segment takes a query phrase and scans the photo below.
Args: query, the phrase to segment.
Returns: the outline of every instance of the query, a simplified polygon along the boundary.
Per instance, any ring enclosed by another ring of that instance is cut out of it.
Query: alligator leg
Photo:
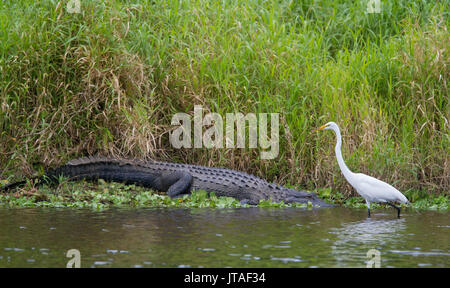
[[[239,201],[241,205],[242,204],[256,205],[259,203],[254,203],[254,201],[252,201],[249,199],[243,199]]]
[[[192,175],[190,173],[183,171],[177,171],[173,172],[165,173],[159,177],[160,187],[157,187],[157,189],[162,191],[166,191],[169,196],[173,198],[182,194],[189,194],[190,192],[191,186],[193,179]]]

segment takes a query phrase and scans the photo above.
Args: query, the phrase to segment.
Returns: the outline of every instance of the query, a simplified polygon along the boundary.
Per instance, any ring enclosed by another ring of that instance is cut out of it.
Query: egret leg
[[[371,216],[370,209],[370,201],[369,203],[366,199],[366,203],[368,208],[368,218],[372,217]]]
[[[394,204],[387,202],[387,204],[391,206],[396,209],[397,209],[398,214],[398,218],[400,218],[400,214],[401,208],[394,205]]]

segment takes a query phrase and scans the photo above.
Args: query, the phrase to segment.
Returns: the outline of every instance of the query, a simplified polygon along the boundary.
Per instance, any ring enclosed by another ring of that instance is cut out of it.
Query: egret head
[[[323,125],[317,129],[316,129],[311,132],[314,132],[322,130],[328,130],[330,129],[336,131],[337,128],[338,130],[338,127],[336,123],[334,122],[329,122],[324,125]]]

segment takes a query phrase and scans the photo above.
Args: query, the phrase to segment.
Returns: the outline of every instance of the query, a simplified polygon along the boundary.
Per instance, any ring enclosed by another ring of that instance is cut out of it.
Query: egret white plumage
[[[408,199],[399,191],[389,184],[367,175],[360,173],[352,173],[346,165],[342,157],[341,148],[342,140],[340,130],[337,124],[333,122],[329,122],[324,125],[313,131],[313,132],[323,130],[332,130],[335,132],[337,139],[335,150],[336,155],[339,166],[345,178],[351,185],[366,201],[368,209],[368,217],[370,217],[370,207],[371,203],[385,203],[397,209],[398,213],[398,217],[400,217],[400,207],[395,206],[392,202],[409,203]]]

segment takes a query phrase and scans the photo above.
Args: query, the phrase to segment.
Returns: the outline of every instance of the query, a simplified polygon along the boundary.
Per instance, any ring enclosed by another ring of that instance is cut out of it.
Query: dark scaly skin
[[[165,192],[171,197],[178,197],[185,194],[189,194],[191,190],[203,190],[214,193],[218,196],[226,196],[235,198],[244,203],[255,205],[262,199],[288,203],[296,202],[301,203],[309,203],[322,207],[328,207],[332,206],[319,199],[316,194],[287,188],[274,184],[269,183],[262,179],[246,173],[228,169],[164,162],[106,158],[100,157],[90,157],[73,160],[58,168],[48,171],[44,177],[40,177],[38,183],[57,183],[59,176],[67,177],[71,180],[91,180],[102,179],[106,181],[122,182],[126,184],[134,184]],[[25,180],[7,185],[1,190],[8,190],[24,184]]]

